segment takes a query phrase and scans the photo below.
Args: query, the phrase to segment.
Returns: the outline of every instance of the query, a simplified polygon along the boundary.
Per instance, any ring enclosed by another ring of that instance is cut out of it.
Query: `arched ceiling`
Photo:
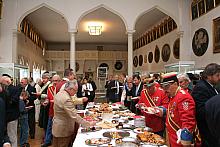
[[[78,27],[78,31],[76,37],[76,43],[104,43],[115,44],[113,43],[120,44],[127,44],[127,37],[125,25],[121,18],[117,15],[106,9],[102,7],[89,13],[83,17],[79,23]],[[34,26],[38,31],[42,37],[47,43],[62,44],[69,44],[70,40],[70,36],[68,30],[68,24],[63,16],[50,9],[46,7],[41,7],[35,11],[26,16],[26,17]],[[139,17],[136,23],[135,28],[136,32],[134,34],[134,40],[139,36],[149,29],[155,24],[156,24],[168,15],[155,8]],[[86,28],[85,24],[90,21],[96,21],[103,22],[104,26],[103,27],[104,30],[100,36],[90,36]]]

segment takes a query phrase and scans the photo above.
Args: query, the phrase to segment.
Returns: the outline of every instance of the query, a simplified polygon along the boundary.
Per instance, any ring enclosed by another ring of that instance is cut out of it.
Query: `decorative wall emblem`
[[[198,29],[195,33],[193,38],[192,45],[193,51],[196,56],[200,56],[204,55],[207,50],[208,46],[209,40],[208,34],[206,30],[202,28]]]
[[[151,63],[152,63],[153,59],[153,53],[151,52],[149,52],[148,57],[148,62]]]
[[[76,62],[76,67],[75,65],[76,70],[75,68],[76,72],[79,70],[79,64],[80,63]]]
[[[133,63],[134,67],[137,67],[138,63],[138,57],[136,55],[133,60]]]
[[[155,62],[158,63],[160,58],[160,51],[157,45],[156,45],[155,49],[154,58]]]
[[[120,61],[116,61],[115,65],[114,66],[116,70],[121,70],[123,66],[122,62]]]
[[[175,40],[173,47],[173,54],[176,59],[179,59],[180,51],[180,38],[179,38]]]
[[[139,55],[139,66],[142,66],[143,62],[143,56],[141,55]]]
[[[165,44],[162,49],[162,59],[165,63],[166,62],[168,61],[170,57],[170,51],[171,53],[170,48],[171,47],[167,44]]]
[[[109,67],[107,63],[102,63],[98,66],[101,67],[107,67],[108,70],[109,68]]]

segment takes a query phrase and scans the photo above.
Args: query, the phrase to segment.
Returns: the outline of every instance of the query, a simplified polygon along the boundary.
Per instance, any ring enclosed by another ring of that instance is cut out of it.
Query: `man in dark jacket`
[[[11,77],[9,75],[5,74],[2,77],[2,84],[4,85],[5,89],[4,91],[6,99],[6,111],[7,115],[6,119],[7,123],[7,133],[11,142],[12,146],[13,147],[17,147],[17,129],[19,114],[19,95],[18,91],[16,87],[12,85]]]
[[[219,65],[215,63],[210,63],[212,64],[207,65],[202,75],[202,79],[197,83],[192,92],[192,94],[191,94],[195,101],[196,105],[196,117],[198,128],[200,132],[202,140],[202,146],[207,147],[211,147],[218,146],[215,141],[214,138],[214,137],[210,132],[207,125],[205,115],[206,114],[205,103],[214,96],[218,94],[218,92],[214,87],[220,80],[220,65]]]
[[[215,140],[216,144],[217,142],[219,147],[220,145],[220,124],[219,126],[220,122],[220,96],[219,94],[215,96],[208,100],[205,105],[206,113],[206,121],[211,134],[212,134],[213,138],[214,136],[213,140]]]

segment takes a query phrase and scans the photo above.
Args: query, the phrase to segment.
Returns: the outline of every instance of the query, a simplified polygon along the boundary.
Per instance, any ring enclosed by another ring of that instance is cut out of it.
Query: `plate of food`
[[[152,107],[146,107],[144,111],[145,113],[152,114],[156,114],[160,112],[159,110]]]
[[[156,145],[163,145],[165,144],[165,140],[160,136],[151,132],[145,131],[142,133],[138,133],[137,135],[137,139],[139,139],[143,144]]]
[[[111,142],[111,139],[109,138],[92,138],[90,139],[86,139],[85,141],[86,145],[95,146],[105,144],[107,144]]]
[[[118,123],[114,123],[106,121],[102,121],[96,124],[96,125],[104,129],[110,129],[115,127],[119,124]]]
[[[138,127],[140,128],[135,128],[134,131],[136,133],[144,133],[144,131],[145,131],[151,132],[153,130],[151,128],[147,127]]]
[[[130,133],[125,131],[111,131],[107,132],[104,132],[103,135],[104,137],[108,137],[114,139],[122,138],[127,137],[131,136],[130,135]]]
[[[101,130],[102,128],[97,126],[93,126],[93,127],[82,128],[81,131],[82,132],[93,132]]]

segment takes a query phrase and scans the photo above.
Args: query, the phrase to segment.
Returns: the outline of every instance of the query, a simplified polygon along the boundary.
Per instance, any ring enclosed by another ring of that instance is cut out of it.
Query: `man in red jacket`
[[[150,111],[148,111],[150,107],[151,108],[154,109],[154,107],[160,107],[164,109],[166,109],[168,105],[169,100],[163,89],[157,87],[153,79],[148,79],[144,85],[145,89],[142,90],[140,99],[138,103],[140,107],[144,105],[142,110],[141,113],[145,116],[146,126],[147,126],[153,129],[153,132],[161,136],[163,136],[165,125],[163,118],[163,116],[158,116],[153,113]],[[147,109],[145,110],[143,110],[143,109]]]
[[[176,75],[168,75],[170,76],[165,76],[161,84],[163,89],[164,89],[170,99],[170,100],[167,111],[166,124],[167,129],[169,138],[169,142],[171,146],[172,147],[176,147],[189,146],[192,144],[193,138],[193,133],[195,129],[196,125],[195,112],[195,104],[193,99],[190,94],[186,91],[180,88],[178,82]]]

